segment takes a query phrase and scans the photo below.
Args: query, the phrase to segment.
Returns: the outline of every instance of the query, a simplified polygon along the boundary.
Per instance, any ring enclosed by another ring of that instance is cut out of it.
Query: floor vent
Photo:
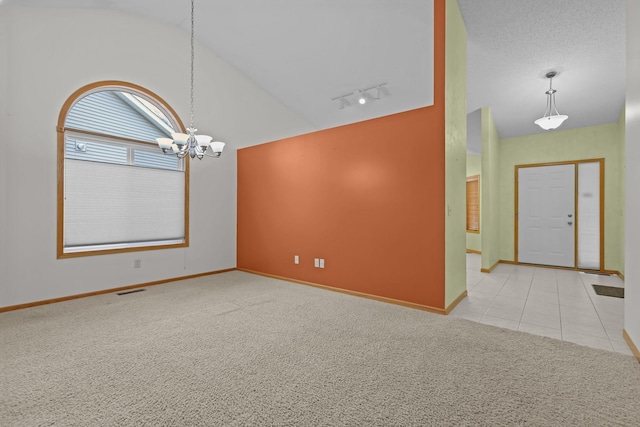
[[[624,298],[624,288],[609,286],[605,286],[593,284],[593,287],[597,295],[608,296],[620,298]]]
[[[125,295],[140,292],[145,291],[145,289],[133,289],[135,290],[126,291],[117,293],[117,295]]]

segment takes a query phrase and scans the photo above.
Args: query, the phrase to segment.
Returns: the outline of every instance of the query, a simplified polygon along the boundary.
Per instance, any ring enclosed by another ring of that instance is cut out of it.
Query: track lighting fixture
[[[343,109],[352,105],[352,101],[348,98],[352,97],[354,103],[361,105],[366,104],[370,100],[372,101],[380,99],[384,95],[389,97],[389,91],[384,87],[388,84],[386,83],[376,85],[361,89],[357,89],[349,93],[333,98],[331,99],[340,101],[339,109]],[[374,90],[375,90],[375,96],[368,92]]]

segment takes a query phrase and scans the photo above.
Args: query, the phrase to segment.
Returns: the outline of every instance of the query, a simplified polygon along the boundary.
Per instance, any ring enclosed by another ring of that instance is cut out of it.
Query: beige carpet
[[[632,357],[328,291],[237,272],[150,287],[146,291],[122,296],[110,294],[0,314],[0,426],[397,426],[608,426],[640,426],[640,364]]]

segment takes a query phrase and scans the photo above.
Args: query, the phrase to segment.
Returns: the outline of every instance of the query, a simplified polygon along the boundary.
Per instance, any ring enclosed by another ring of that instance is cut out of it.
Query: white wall
[[[627,54],[626,87],[626,166],[626,189],[635,189],[640,181],[640,168],[636,166],[640,163],[640,101],[640,28],[637,24],[640,19],[640,3],[636,0],[626,0],[626,7]],[[640,224],[638,220],[640,216],[640,197],[637,192],[627,191],[625,209],[625,310],[625,318],[624,327],[636,347],[640,348],[640,263],[636,262],[640,259]]]
[[[313,127],[210,52],[199,48],[196,53],[196,92],[195,123],[201,133],[213,135],[228,143],[222,158],[193,161],[191,170],[190,248],[163,250],[56,260],[56,124],[62,104],[75,90],[89,83],[104,80],[122,80],[140,85],[154,92],[171,105],[188,125],[189,113],[189,35],[178,28],[115,11],[2,7],[0,18],[0,101],[3,133],[0,180],[0,256],[0,307],[235,267],[236,261],[236,148],[311,131]],[[142,259],[142,268],[133,270],[133,259]]]
[[[6,251],[7,247],[4,243],[7,231],[7,219],[6,221],[8,199],[6,190],[7,186],[7,156],[0,154],[0,303],[2,300],[3,293],[4,273],[6,270],[6,260],[7,256]],[[2,96],[7,93],[8,76],[5,71],[5,67],[8,62],[8,35],[6,21],[6,14],[0,13],[0,132],[4,133],[8,130],[7,122],[8,114],[6,100],[6,96]],[[6,140],[0,141],[6,154],[8,150]]]

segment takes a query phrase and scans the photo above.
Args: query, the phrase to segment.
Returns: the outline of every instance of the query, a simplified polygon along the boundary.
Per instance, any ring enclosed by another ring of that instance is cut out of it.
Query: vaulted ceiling
[[[433,99],[433,0],[196,0],[196,38],[240,71],[319,129],[327,128],[430,105]],[[625,84],[625,0],[458,0],[467,29],[468,46],[467,111],[472,112],[482,107],[490,107],[500,136],[504,138],[543,132],[532,122],[543,115],[548,81],[544,76],[550,69],[559,72],[554,80],[558,110],[569,117],[561,129],[617,122],[623,107]],[[190,1],[183,0],[2,0],[2,6],[35,7],[82,7],[119,9],[190,30]],[[341,109],[336,97],[383,83],[388,91],[363,106],[355,105],[353,97],[347,97],[352,105]]]

